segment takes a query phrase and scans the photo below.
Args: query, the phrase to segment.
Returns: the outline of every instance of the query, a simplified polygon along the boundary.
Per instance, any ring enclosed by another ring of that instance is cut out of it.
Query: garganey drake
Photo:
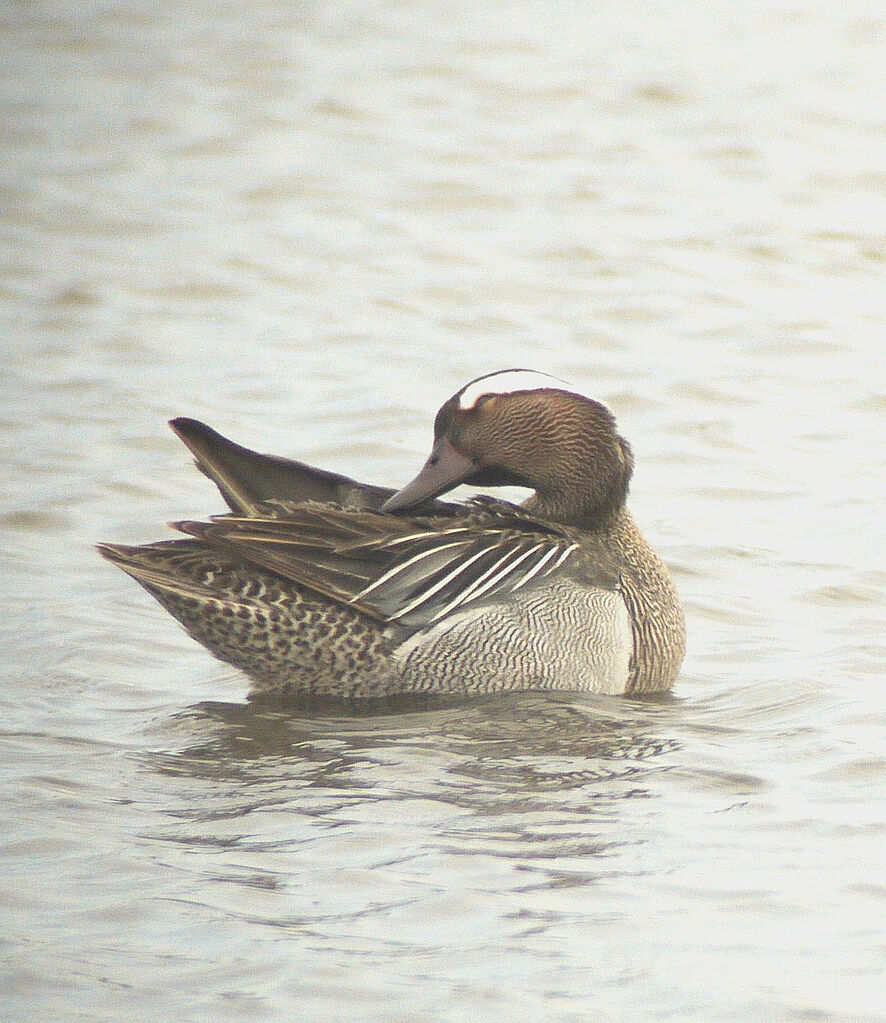
[[[101,543],[99,551],[140,583],[212,653],[248,673],[257,691],[346,698],[384,697],[404,693],[470,693],[538,689],[624,694],[666,691],[677,676],[685,651],[685,625],[680,601],[667,569],[641,534],[625,505],[633,464],[630,446],[618,433],[610,411],[554,377],[525,370],[505,370],[473,380],[447,401],[436,415],[432,453],[414,480],[396,492],[236,445],[200,422],[180,417],[169,424],[194,455],[198,468],[217,484],[231,513],[174,525],[189,538],[133,547]],[[461,483],[484,486],[520,485],[535,492],[522,506],[482,496],[460,505],[435,499]]]

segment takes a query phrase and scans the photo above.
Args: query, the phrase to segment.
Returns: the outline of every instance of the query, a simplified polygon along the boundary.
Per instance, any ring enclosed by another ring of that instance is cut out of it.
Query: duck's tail
[[[302,502],[307,501],[330,502],[352,508],[377,509],[393,494],[393,490],[360,483],[350,478],[316,468],[292,459],[260,453],[234,443],[203,423],[185,416],[170,420],[170,426],[193,454],[198,468],[216,484],[228,505],[234,512],[245,515],[258,515],[261,502],[268,500]]]

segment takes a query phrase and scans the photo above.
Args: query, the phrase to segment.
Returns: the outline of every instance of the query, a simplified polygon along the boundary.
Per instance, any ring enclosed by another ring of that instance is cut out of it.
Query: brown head
[[[617,434],[613,415],[602,405],[553,377],[526,370],[505,370],[482,377],[466,385],[443,405],[435,419],[433,452],[417,477],[382,506],[385,511],[404,509],[441,494],[461,483],[483,486],[521,485],[536,490],[528,505],[535,512],[561,522],[591,527],[601,525],[624,505],[634,462],[627,442]]]

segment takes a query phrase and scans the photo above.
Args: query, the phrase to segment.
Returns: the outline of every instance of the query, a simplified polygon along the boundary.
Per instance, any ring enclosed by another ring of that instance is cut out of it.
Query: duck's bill
[[[476,471],[476,465],[472,459],[456,450],[446,438],[441,438],[435,444],[431,454],[421,471],[412,481],[386,501],[380,509],[387,512],[410,508],[444,493],[465,481]]]

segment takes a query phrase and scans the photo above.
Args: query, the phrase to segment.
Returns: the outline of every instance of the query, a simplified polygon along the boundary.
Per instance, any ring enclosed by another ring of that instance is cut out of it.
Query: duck
[[[474,694],[549,689],[625,696],[664,692],[674,684],[685,654],[685,619],[679,596],[666,565],[640,532],[626,505],[634,457],[607,407],[558,378],[536,370],[508,369],[486,374],[466,384],[443,404],[435,418],[432,451],[416,477],[399,490],[365,483],[297,461],[244,448],[194,418],[174,418],[169,424],[223,497],[230,511],[204,520],[171,523],[184,537],[137,546],[99,543],[99,552],[144,587],[204,648],[249,676],[252,696],[266,694],[361,700],[411,694]],[[517,485],[533,492],[519,505],[484,493],[461,503],[441,498],[461,483],[483,489]]]

